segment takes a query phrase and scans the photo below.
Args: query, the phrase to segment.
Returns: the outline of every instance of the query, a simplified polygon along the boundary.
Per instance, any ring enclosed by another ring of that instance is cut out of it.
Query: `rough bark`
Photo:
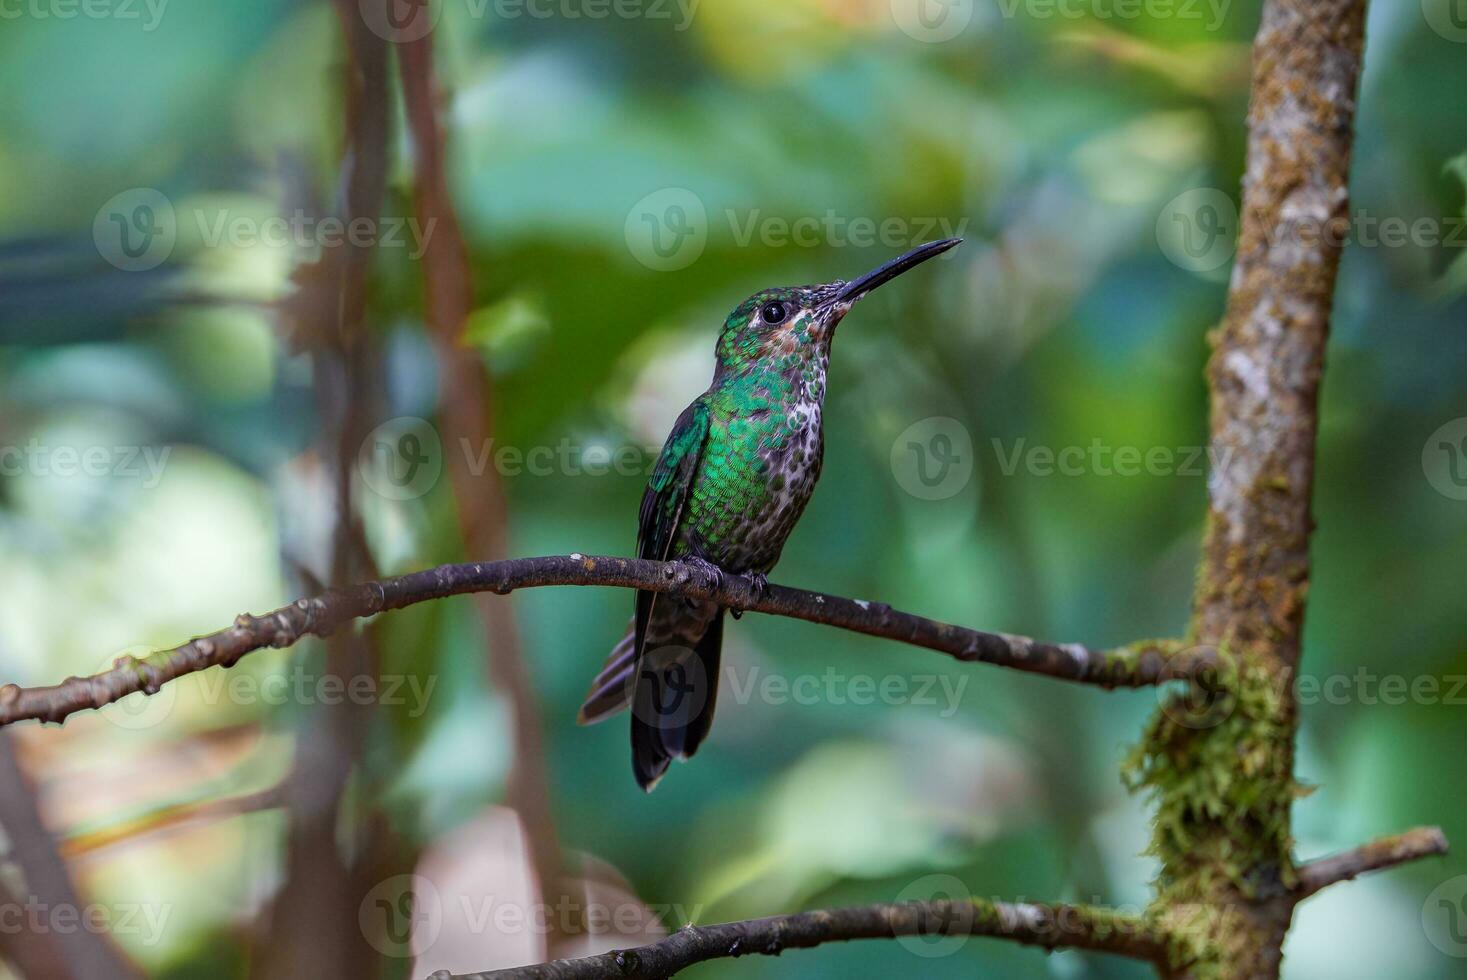
[[[1230,711],[1212,727],[1189,727],[1164,711],[1154,722],[1131,767],[1135,782],[1154,789],[1159,805],[1152,850],[1163,861],[1157,903],[1183,944],[1184,974],[1221,978],[1273,978],[1279,974],[1282,944],[1299,894],[1291,855],[1290,808],[1297,791],[1293,775],[1293,738],[1297,721],[1291,681],[1299,658],[1310,571],[1309,548],[1318,420],[1317,404],[1335,281],[1348,213],[1348,177],[1365,17],[1365,0],[1267,0],[1256,39],[1239,243],[1224,319],[1214,335],[1208,378],[1211,394],[1211,458],[1228,461],[1210,475],[1206,539],[1194,610],[1194,640],[1218,648],[1229,665]]]
[[[786,949],[807,948],[831,942],[943,935],[993,936],[1050,950],[1069,948],[1112,953],[1158,963],[1165,960],[1165,942],[1146,919],[1105,909],[1083,906],[1002,903],[977,900],[887,904],[814,911],[710,926],[687,926],[666,938],[646,946],[582,958],[454,977],[442,971],[433,980],[653,980],[669,977],[690,966],[708,960],[749,955],[778,955]]]
[[[1078,644],[1053,644],[1007,634],[982,632],[897,611],[886,604],[776,586],[758,591],[744,577],[727,577],[720,583],[709,582],[685,564],[577,554],[449,565],[324,593],[257,616],[242,614],[231,627],[141,659],[122,657],[111,670],[45,687],[0,686],[0,726],[30,719],[59,723],[76,711],[101,707],[136,692],[154,693],[167,681],[214,666],[231,666],[246,654],[267,647],[290,647],[306,636],[326,636],[348,622],[423,602],[466,593],[506,594],[519,588],[555,585],[597,585],[649,590],[717,601],[731,609],[768,613],[832,626],[935,650],[966,662],[979,662],[1107,688],[1152,686],[1210,665],[1212,653],[1206,649],[1173,651],[1171,643],[1149,642],[1110,651],[1088,649]]]
[[[1237,263],[1209,368],[1212,458],[1227,461],[1210,479],[1207,530],[1189,645],[1161,641],[1108,652],[967,629],[896,611],[880,604],[773,586],[761,591],[742,578],[711,581],[683,564],[576,555],[452,565],[327,592],[138,661],[126,657],[111,670],[44,688],[0,687],[0,726],[24,719],[55,721],[211,666],[230,666],[249,651],[328,634],[358,618],[452,595],[478,593],[493,637],[497,604],[485,594],[543,585],[605,585],[673,593],[898,640],[952,656],[1103,687],[1157,685],[1181,678],[1219,698],[1208,712],[1171,700],[1153,721],[1127,767],[1133,784],[1150,790],[1158,803],[1152,849],[1163,865],[1152,909],[1139,917],[1093,907],[978,902],[914,903],[809,912],[714,926],[690,926],[645,947],[473,976],[506,978],[667,977],[697,962],[854,939],[953,934],[998,937],[1051,949],[1066,947],[1114,953],[1149,961],[1165,976],[1225,980],[1278,977],[1282,944],[1296,904],[1335,882],[1447,851],[1440,829],[1421,828],[1301,865],[1293,859],[1290,827],[1297,706],[1292,695],[1307,598],[1318,397],[1333,291],[1348,212],[1347,180],[1364,29],[1365,0],[1267,0],[1254,50],[1253,89]],[[427,282],[429,317],[438,327],[445,386],[458,435],[487,436],[488,388],[480,365],[454,347],[469,298],[462,243],[454,222],[440,273]],[[432,157],[418,191],[423,216],[448,215],[436,124],[431,122],[432,78],[424,48],[405,49],[405,99],[413,105],[418,151]],[[493,486],[484,505],[459,473],[454,482],[470,547],[486,555],[503,553],[502,498]],[[528,684],[521,661],[496,683]]]

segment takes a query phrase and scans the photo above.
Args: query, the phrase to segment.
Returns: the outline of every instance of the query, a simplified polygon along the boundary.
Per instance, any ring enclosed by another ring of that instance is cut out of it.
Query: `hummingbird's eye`
[[[782,322],[786,317],[786,309],[783,303],[776,301],[771,301],[763,306],[761,312],[761,316],[765,323],[772,324],[776,324]]]

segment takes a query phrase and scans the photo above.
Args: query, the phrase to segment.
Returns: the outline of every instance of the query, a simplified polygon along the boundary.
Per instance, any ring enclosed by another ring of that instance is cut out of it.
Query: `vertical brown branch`
[[[1222,324],[1215,333],[1208,373],[1212,403],[1208,530],[1193,613],[1195,640],[1224,651],[1233,672],[1224,685],[1231,700],[1203,724],[1181,722],[1171,710],[1157,716],[1139,753],[1139,782],[1155,790],[1159,805],[1152,850],[1163,860],[1157,903],[1178,940],[1181,968],[1224,978],[1277,978],[1283,942],[1297,897],[1290,825],[1296,709],[1291,682],[1299,657],[1310,570],[1309,546],[1320,384],[1336,277],[1348,214],[1348,177],[1365,17],[1365,0],[1266,0],[1256,40],[1238,252]]]
[[[374,824],[342,811],[348,783],[358,765],[370,717],[369,706],[347,702],[313,705],[296,738],[294,767],[282,789],[288,817],[284,880],[268,915],[268,928],[259,945],[255,967],[260,976],[353,977],[370,972],[375,957],[361,933],[356,912],[379,840],[370,836]],[[301,273],[301,289],[286,310],[298,343],[309,351],[313,364],[323,439],[321,456],[331,473],[336,521],[332,538],[330,584],[338,585],[375,572],[356,505],[353,472],[358,448],[366,435],[376,358],[365,318],[374,236],[368,242],[352,238],[323,252],[320,262]],[[387,43],[368,29],[353,0],[337,0],[336,9],[346,42],[343,81],[345,133],[337,206],[345,227],[360,219],[377,222],[386,181],[389,123]],[[325,671],[346,683],[359,675],[377,676],[371,628],[361,632],[343,631],[328,638]],[[342,851],[342,830],[351,835],[350,856]]]
[[[414,153],[414,201],[424,235],[422,267],[426,319],[435,336],[439,375],[442,428],[449,472],[466,547],[474,559],[487,560],[508,556],[508,514],[503,490],[492,467],[477,475],[470,469],[471,454],[487,444],[493,429],[493,401],[490,380],[478,353],[462,346],[462,332],[472,308],[473,288],[468,252],[447,182],[443,136],[438,117],[440,95],[433,62],[433,34],[401,44],[397,48],[405,109]],[[485,628],[490,683],[505,696],[513,715],[514,744],[506,798],[524,822],[534,870],[544,896],[559,885],[562,860],[552,818],[539,711],[531,677],[523,659],[516,621],[508,599],[480,594],[473,598]]]
[[[1269,0],[1257,38],[1239,246],[1225,317],[1216,336],[1208,374],[1212,393],[1212,447],[1219,464],[1209,487],[1209,534],[1195,610],[1199,637],[1265,656],[1287,669],[1297,663],[1308,582],[1318,394],[1343,232],[1348,222],[1348,178],[1365,14],[1364,0]]]

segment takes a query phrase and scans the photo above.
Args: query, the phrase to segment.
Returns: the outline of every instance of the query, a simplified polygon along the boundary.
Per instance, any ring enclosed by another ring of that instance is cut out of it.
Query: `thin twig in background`
[[[371,837],[376,824],[356,811],[346,789],[359,767],[370,720],[370,706],[347,701],[313,706],[296,733],[293,769],[283,786],[287,823],[284,878],[263,918],[250,968],[258,976],[356,977],[371,971],[376,957],[361,932],[354,909],[371,883],[358,880],[370,867],[380,842]],[[374,344],[365,319],[374,242],[352,240],[323,251],[320,262],[303,271],[301,288],[286,309],[297,341],[311,357],[321,426],[321,462],[330,477],[335,506],[329,576],[332,585],[376,574],[355,501],[354,470],[357,452],[369,429],[371,395],[376,389]],[[390,125],[387,41],[368,29],[355,0],[336,0],[336,11],[345,41],[342,86],[345,119],[337,208],[344,226],[379,220],[387,175]],[[371,630],[343,633],[327,641],[325,672],[347,683],[359,676],[377,677],[377,657]]]
[[[144,840],[153,835],[210,822],[277,808],[285,803],[284,785],[277,785],[256,792],[225,796],[216,796],[159,807],[93,830],[71,833],[59,842],[62,855],[71,858],[92,854],[117,846]]]
[[[430,29],[423,37],[400,44],[397,49],[404,106],[414,154],[414,199],[420,226],[426,231],[422,259],[425,317],[434,339],[439,369],[440,421],[445,443],[481,447],[491,443],[494,412],[492,385],[478,351],[463,346],[463,333],[473,305],[473,286],[468,251],[449,188],[444,158],[445,136],[439,121],[439,104],[443,96],[434,67],[434,34]],[[506,783],[506,801],[522,820],[532,872],[540,892],[551,902],[567,888],[551,805],[540,712],[532,676],[526,664],[513,608],[508,601],[481,593],[474,601],[483,624],[488,678],[510,707],[514,743]],[[493,468],[474,475],[465,454],[449,453],[449,474],[463,539],[471,554],[494,560],[509,555],[509,515],[503,489]],[[553,947],[557,937],[551,933],[546,942]]]

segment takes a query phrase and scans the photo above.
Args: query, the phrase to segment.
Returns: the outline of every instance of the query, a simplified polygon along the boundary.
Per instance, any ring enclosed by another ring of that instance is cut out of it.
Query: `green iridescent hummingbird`
[[[721,583],[724,574],[745,576],[760,590],[811,495],[821,470],[823,452],[822,411],[830,347],[836,327],[857,301],[884,283],[961,243],[954,238],[926,243],[856,279],[819,285],[771,288],[754,293],[729,314],[716,345],[716,369],[710,387],[680,414],[659,455],[641,503],[637,552],[640,558],[681,561],[710,583]],[[715,603],[638,590],[632,624],[593,682],[578,719],[593,724],[630,706],[633,770],[640,787],[650,792],[673,760],[691,758],[709,731],[714,713],[725,608]]]

